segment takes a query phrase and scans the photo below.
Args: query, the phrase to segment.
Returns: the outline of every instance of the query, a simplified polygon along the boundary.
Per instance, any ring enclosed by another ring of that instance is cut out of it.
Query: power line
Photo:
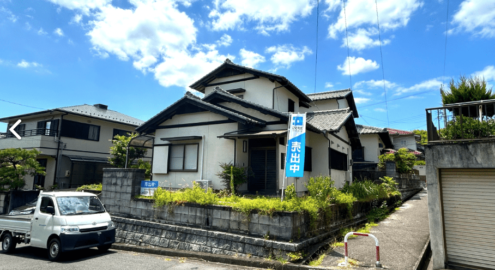
[[[448,31],[448,25],[449,7],[449,0],[447,1],[446,22],[445,40],[444,55],[444,63],[443,72],[443,76],[442,80],[443,80],[442,84],[442,88],[445,82],[445,77],[446,63],[447,49]]]
[[[319,0],[317,0],[317,10],[316,15],[317,19],[316,30],[316,46],[315,63],[315,76],[314,89],[314,93],[316,93],[317,72],[317,68],[318,50],[318,39],[319,21]]]
[[[342,1],[344,13],[345,24],[346,34],[347,49],[348,57],[347,59],[348,61],[349,76],[350,84],[349,89],[353,88],[352,87],[352,77],[351,72],[350,55],[348,39],[348,33],[346,17],[346,8],[345,1],[343,0]]]
[[[384,68],[384,64],[382,50],[382,44],[381,37],[379,20],[378,9],[377,0],[375,0],[376,11],[377,21],[377,25],[379,34],[380,50],[381,61],[382,71],[383,83],[385,98],[386,109],[387,121],[387,125],[389,125],[389,115],[388,108],[387,95],[385,77]]]
[[[33,106],[25,105],[9,101],[1,99],[0,100],[1,101],[12,104],[26,107],[30,108],[39,109],[46,110],[43,108],[35,107]]]
[[[389,100],[388,101],[394,101],[407,98],[413,96],[414,96],[425,93],[429,92],[433,92],[430,90],[424,90],[426,91],[417,92],[413,94],[405,96],[402,97]],[[382,102],[378,102],[370,104],[369,104],[362,106],[360,106],[361,108],[368,107],[384,103],[387,101],[381,101]]]

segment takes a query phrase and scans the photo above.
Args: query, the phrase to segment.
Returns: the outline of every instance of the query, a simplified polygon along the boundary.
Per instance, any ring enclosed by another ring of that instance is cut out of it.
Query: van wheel
[[[60,259],[62,253],[61,251],[61,247],[60,240],[56,238],[54,238],[50,240],[48,246],[48,254],[49,260],[54,261],[56,261]]]
[[[111,248],[112,244],[108,244],[106,245],[98,246],[98,250],[101,252],[105,252],[109,250]]]
[[[17,244],[15,240],[10,233],[8,233],[8,232],[4,234],[2,244],[2,249],[3,253],[12,253],[15,249]]]

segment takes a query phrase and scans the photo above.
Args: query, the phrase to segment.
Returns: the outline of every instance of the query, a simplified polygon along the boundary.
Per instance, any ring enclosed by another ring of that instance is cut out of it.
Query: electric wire
[[[387,120],[387,125],[389,125],[389,115],[388,108],[387,95],[385,78],[384,65],[382,49],[382,44],[381,37],[379,20],[378,9],[377,0],[375,0],[376,13],[377,21],[378,32],[379,36],[380,48],[380,52],[381,60],[383,83],[385,99],[386,110]]]
[[[0,101],[1,101],[12,104],[26,107],[31,108],[45,110],[47,109],[32,106],[26,105],[21,104],[9,101],[2,99],[0,99]]]
[[[347,56],[348,63],[349,75],[349,79],[350,83],[349,88],[351,91],[352,85],[352,76],[351,71],[350,56],[350,52],[348,38],[348,33],[346,15],[346,9],[345,0],[342,0],[344,15],[345,24],[346,34],[347,51],[348,57]]]
[[[316,93],[317,74],[318,53],[318,40],[319,22],[319,0],[317,0],[317,4],[316,21],[316,45],[315,62],[315,72],[314,89],[314,93]]]

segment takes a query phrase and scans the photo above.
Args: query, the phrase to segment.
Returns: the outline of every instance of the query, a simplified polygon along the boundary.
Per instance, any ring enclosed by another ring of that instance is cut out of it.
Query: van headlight
[[[61,233],[66,233],[79,232],[79,228],[76,226],[61,226]]]
[[[112,228],[116,226],[115,225],[113,221],[109,221],[108,224],[108,228]]]

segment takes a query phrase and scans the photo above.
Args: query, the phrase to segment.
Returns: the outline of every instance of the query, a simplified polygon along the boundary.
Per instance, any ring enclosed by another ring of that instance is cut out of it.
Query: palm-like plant
[[[450,91],[443,89],[443,85],[440,90],[442,98],[443,105],[449,104],[463,102],[491,99],[495,99],[495,94],[492,94],[492,89],[487,89],[487,85],[484,78],[476,77],[469,77],[461,76],[456,84],[453,78],[449,84]]]

